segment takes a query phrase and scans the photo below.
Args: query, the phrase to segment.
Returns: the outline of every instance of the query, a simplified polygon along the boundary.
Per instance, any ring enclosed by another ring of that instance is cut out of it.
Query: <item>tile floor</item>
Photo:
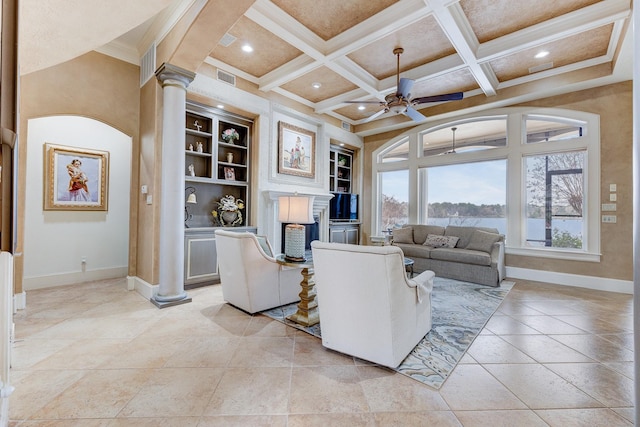
[[[260,315],[250,316],[222,302],[220,285],[189,290],[194,302],[160,310],[135,292],[125,290],[124,279],[27,292],[27,309],[16,314],[16,341],[13,347],[12,382],[16,389],[10,400],[11,426],[306,426],[608,426],[633,425],[633,369],[632,296],[519,280],[442,388],[438,392],[410,378],[322,348],[320,340]]]

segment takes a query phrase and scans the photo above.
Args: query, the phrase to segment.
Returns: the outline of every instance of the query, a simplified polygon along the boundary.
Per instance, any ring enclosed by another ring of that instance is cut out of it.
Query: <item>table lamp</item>
[[[284,251],[285,259],[289,261],[305,261],[305,228],[302,224],[310,224],[315,222],[313,215],[313,196],[302,196],[295,195],[291,196],[279,196],[279,213],[278,218],[281,223],[288,223],[285,228],[285,240]]]

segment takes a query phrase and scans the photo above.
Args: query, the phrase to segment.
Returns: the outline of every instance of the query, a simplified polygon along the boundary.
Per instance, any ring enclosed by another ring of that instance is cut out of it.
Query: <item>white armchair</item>
[[[412,279],[407,278],[402,250],[395,246],[364,246],[330,243],[316,241],[311,243],[312,249],[323,346],[347,354],[385,366],[396,368],[431,328],[431,295],[434,273],[428,270]]]
[[[302,278],[300,269],[285,267],[279,264],[275,260],[271,246],[267,240],[248,232],[235,232],[223,230],[215,230],[215,237],[219,271],[224,300],[233,305],[249,313],[254,313],[294,302],[299,301],[300,285]]]

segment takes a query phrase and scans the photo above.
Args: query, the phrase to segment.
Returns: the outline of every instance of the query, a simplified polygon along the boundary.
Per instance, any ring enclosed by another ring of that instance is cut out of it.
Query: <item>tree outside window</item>
[[[379,230],[384,231],[390,229],[397,228],[408,223],[408,170],[380,172],[381,215],[380,218]]]
[[[526,158],[526,184],[527,200],[526,205],[527,227],[526,242],[528,246],[538,246],[562,248],[583,248],[582,230],[584,221],[583,215],[584,203],[584,179],[583,170],[585,162],[585,151],[580,151],[569,152],[534,156]]]

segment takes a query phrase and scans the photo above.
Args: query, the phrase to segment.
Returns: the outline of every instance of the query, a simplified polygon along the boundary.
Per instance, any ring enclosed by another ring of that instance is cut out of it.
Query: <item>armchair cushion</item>
[[[402,250],[395,246],[364,246],[313,241],[312,247],[318,305],[321,322],[323,346],[347,354],[388,367],[397,367],[431,328],[431,295],[434,273],[430,271],[422,273],[414,279],[408,279],[405,270]]]

